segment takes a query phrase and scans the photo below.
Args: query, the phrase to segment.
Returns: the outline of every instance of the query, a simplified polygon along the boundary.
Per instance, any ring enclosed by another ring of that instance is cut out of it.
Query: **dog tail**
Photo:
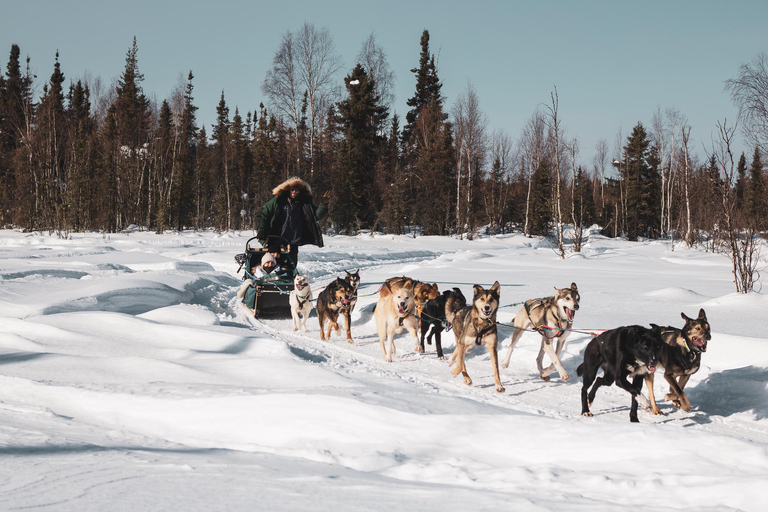
[[[577,367],[577,374],[578,376],[582,376],[584,372],[584,362]]]

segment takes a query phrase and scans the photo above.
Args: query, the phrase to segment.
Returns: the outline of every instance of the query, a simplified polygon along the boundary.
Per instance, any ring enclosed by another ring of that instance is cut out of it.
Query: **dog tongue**
[[[566,313],[569,321],[573,321],[575,312],[574,310],[569,308],[565,308]]]

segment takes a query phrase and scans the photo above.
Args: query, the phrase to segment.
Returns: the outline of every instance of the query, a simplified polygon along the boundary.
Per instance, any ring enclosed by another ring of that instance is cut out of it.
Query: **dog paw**
[[[682,404],[682,410],[686,412],[690,412],[691,410],[691,405],[689,402],[685,402],[687,403]]]
[[[354,340],[350,338],[347,339],[347,340],[349,344],[354,344]]]
[[[570,379],[570,377],[568,373],[564,372],[561,376],[561,380],[564,382],[568,382]]]
[[[551,379],[549,375],[540,375],[541,379],[545,382],[549,382]]]
[[[471,378],[467,377],[464,378],[465,383],[467,386],[471,386],[472,385],[472,381]]]
[[[675,399],[675,400],[672,401],[673,405],[676,409],[680,409],[681,408],[681,404],[680,401]]]
[[[501,367],[505,369],[508,368],[509,364],[508,362],[502,362],[501,365]]]
[[[660,415],[664,416],[665,415],[658,407],[654,407],[652,411],[654,415]]]
[[[392,361],[392,357],[389,357],[385,358],[386,362],[391,363]]]
[[[497,385],[496,390],[499,393],[503,393],[505,392],[505,388],[502,386],[498,386]]]
[[[593,415],[590,411],[586,411],[582,413],[583,416],[588,417],[593,417]]]
[[[444,360],[443,361],[447,359],[445,356],[438,356],[439,361],[440,360]]]

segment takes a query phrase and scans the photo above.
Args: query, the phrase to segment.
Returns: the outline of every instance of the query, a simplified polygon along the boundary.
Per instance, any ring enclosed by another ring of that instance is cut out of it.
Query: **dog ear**
[[[684,312],[681,312],[681,315],[682,319],[686,321],[686,323],[692,321],[692,319],[687,316]]]
[[[475,284],[474,286],[473,284],[474,296],[476,297],[481,294],[484,290],[484,289],[481,285]]]
[[[707,320],[705,310],[702,308],[701,308],[698,314],[698,320],[702,320],[706,321]]]
[[[572,282],[570,287],[572,291],[577,292],[578,290],[577,286],[575,282]]]
[[[656,324],[652,323],[650,323],[651,329],[655,336],[660,336],[662,331],[661,327]]]
[[[490,290],[497,295],[499,295],[500,287],[500,283],[497,281],[495,281]]]

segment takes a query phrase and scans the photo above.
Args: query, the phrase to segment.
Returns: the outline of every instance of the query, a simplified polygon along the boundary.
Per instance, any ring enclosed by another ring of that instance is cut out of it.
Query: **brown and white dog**
[[[570,288],[555,289],[555,295],[550,297],[527,300],[514,319],[514,330],[508,350],[502,364],[502,368],[507,368],[515,346],[525,331],[532,330],[538,331],[541,335],[541,345],[537,360],[537,367],[542,380],[549,381],[551,373],[556,369],[563,381],[568,381],[570,377],[563,367],[560,358],[565,341],[573,324],[575,313],[579,308],[580,295],[576,284],[572,283]],[[552,363],[548,367],[543,369],[543,357],[546,352]],[[541,326],[546,326],[558,329],[554,331]],[[556,340],[556,347],[552,348],[552,342]]]
[[[690,412],[691,404],[683,389],[692,375],[698,371],[701,365],[701,354],[707,350],[707,343],[711,338],[710,326],[704,310],[700,309],[698,317],[693,319],[681,312],[681,316],[686,323],[682,329],[667,327],[663,328],[661,335],[664,342],[662,354],[659,362],[664,368],[664,378],[670,386],[669,393],[665,395],[666,400],[671,400],[675,408]],[[658,415],[662,414],[656,403],[653,387],[654,383],[654,371],[645,376],[646,385],[648,389],[651,411]]]
[[[352,290],[349,284],[343,278],[337,278],[327,286],[319,293],[316,306],[320,328],[321,340],[330,339],[331,329],[335,329],[337,334],[340,335],[340,328],[338,322],[339,315],[344,315],[347,326],[347,342],[354,343],[351,334],[350,304],[352,299]],[[324,327],[326,318],[329,322],[327,335],[324,334]]]
[[[298,331],[300,327],[303,332],[307,332],[306,322],[313,307],[312,301],[313,295],[309,285],[307,274],[297,274],[294,279],[294,289],[290,292],[289,302],[293,321],[294,331]]]
[[[394,340],[394,335],[399,333],[406,328],[414,339],[415,350],[419,350],[419,344],[417,336],[417,320],[415,314],[413,287],[398,287],[379,299],[375,307],[374,316],[383,357],[388,362],[392,362],[392,357],[396,352]],[[389,354],[386,347],[387,341],[389,345]]]
[[[485,344],[489,351],[495,379],[496,391],[502,393],[505,389],[501,383],[499,372],[497,347],[498,343],[496,319],[500,295],[500,285],[497,280],[489,290],[485,290],[481,285],[474,285],[474,298],[471,306],[467,306],[454,313],[446,305],[447,320],[452,324],[456,342],[456,346],[449,362],[450,367],[456,360],[457,366],[452,372],[454,377],[461,373],[467,385],[471,385],[472,381],[467,372],[465,360],[465,353],[469,352],[475,345]]]

